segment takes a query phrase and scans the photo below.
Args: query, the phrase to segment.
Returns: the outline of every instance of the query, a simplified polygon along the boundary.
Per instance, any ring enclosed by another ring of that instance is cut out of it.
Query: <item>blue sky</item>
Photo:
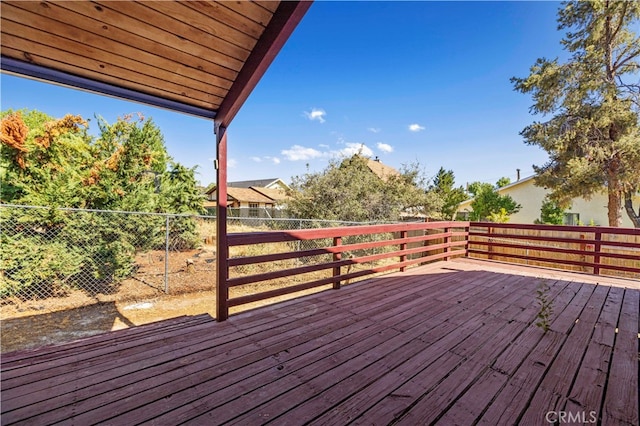
[[[418,161],[427,177],[432,177],[440,167],[454,171],[457,184],[478,181],[495,183],[502,176],[515,179],[518,168],[524,177],[532,174],[532,164],[542,165],[548,159],[545,151],[524,144],[519,132],[537,118],[529,114],[530,97],[513,91],[510,77],[524,77],[537,58],[564,56],[559,42],[563,34],[556,29],[557,2],[347,2],[317,1],[311,8],[228,129],[230,181],[279,177],[288,183],[293,176],[324,169],[330,159],[347,155],[359,150],[395,168]],[[163,133],[170,156],[188,167],[198,166],[198,179],[205,185],[216,180],[213,165],[215,146],[212,122],[151,107],[10,76],[1,75],[1,109],[37,109],[59,118],[70,112],[88,118],[101,114],[109,122],[134,111],[152,117]]]

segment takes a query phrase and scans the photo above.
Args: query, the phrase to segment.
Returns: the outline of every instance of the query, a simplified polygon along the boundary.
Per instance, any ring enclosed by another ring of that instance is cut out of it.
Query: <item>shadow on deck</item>
[[[130,424],[301,424],[490,424],[548,424],[563,416],[566,422],[638,425],[638,382],[639,282],[468,260],[456,260],[415,268],[403,273],[373,278],[363,282],[239,314],[220,324],[206,316],[184,317],[95,336],[64,345],[2,354],[2,423],[52,424],[56,422]],[[546,283],[553,310],[546,333],[536,324],[539,308],[535,293],[541,281]]]

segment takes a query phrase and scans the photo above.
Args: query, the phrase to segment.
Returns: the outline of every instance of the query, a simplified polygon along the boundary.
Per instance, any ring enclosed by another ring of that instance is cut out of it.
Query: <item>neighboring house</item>
[[[519,212],[509,216],[509,223],[518,223],[531,224],[540,219],[541,207],[545,197],[551,191],[534,185],[534,176],[521,179],[497,190],[502,195],[509,195],[522,207]],[[583,198],[574,198],[570,206],[565,212],[564,225],[585,225],[608,226],[608,198],[606,193],[595,193],[589,201]],[[460,204],[458,212],[463,217],[473,210],[471,206],[472,198]],[[634,227],[626,212],[622,211],[622,227]],[[640,201],[640,197],[635,197],[634,206]]]
[[[288,185],[283,181],[279,178],[271,178],[267,179],[253,180],[240,181],[228,182],[227,185],[229,187],[242,188],[248,188],[255,187],[259,188],[276,189],[283,190],[281,191],[285,192],[290,189]]]
[[[354,154],[353,156],[345,159],[341,162],[341,167],[349,164],[355,158],[363,158],[366,162],[368,169],[379,178],[384,181],[388,180],[392,176],[399,176],[402,174],[392,167],[383,164],[377,156],[373,159],[366,157],[362,156],[359,154]]]
[[[228,182],[227,187],[227,197],[229,213],[229,217],[279,217],[287,199],[286,191],[289,187],[280,179],[269,179],[248,181]],[[217,187],[215,185],[206,192],[207,200],[204,207],[211,213],[215,213],[215,209],[217,204]]]
[[[367,159],[367,165],[369,169],[381,179],[386,181],[389,177],[396,176],[400,176],[400,172],[399,172],[394,168],[386,165],[381,162],[377,156],[375,159]]]
[[[398,170],[390,166],[383,164],[377,155],[374,159],[369,158],[365,158],[368,169],[380,179],[383,181],[387,181],[391,177],[398,177],[402,175]],[[418,219],[421,220],[426,218],[426,215],[416,212],[415,209],[411,208],[400,213],[401,220],[414,220]],[[348,161],[352,158],[360,154],[354,154],[354,156],[344,161]]]

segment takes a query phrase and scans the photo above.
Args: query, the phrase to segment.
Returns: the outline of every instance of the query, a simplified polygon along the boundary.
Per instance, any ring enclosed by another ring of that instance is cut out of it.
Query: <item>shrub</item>
[[[32,296],[45,297],[63,293],[68,286],[68,280],[80,272],[84,258],[81,252],[59,241],[49,242],[33,237],[13,236],[3,233],[1,238],[2,244],[0,248],[0,270],[3,278],[0,284],[0,297],[15,296]]]

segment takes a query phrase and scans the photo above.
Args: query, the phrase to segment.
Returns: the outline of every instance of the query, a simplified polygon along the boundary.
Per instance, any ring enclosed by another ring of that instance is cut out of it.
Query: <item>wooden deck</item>
[[[451,425],[546,424],[557,419],[614,425],[638,425],[638,385],[639,281],[588,276],[464,259],[426,266],[247,312],[219,324],[207,316],[185,317],[113,332],[54,347],[2,355],[2,424],[142,424],[226,424],[249,425],[352,424]],[[550,287],[548,294],[554,305],[548,332],[535,325],[537,313],[536,288],[543,279]]]

